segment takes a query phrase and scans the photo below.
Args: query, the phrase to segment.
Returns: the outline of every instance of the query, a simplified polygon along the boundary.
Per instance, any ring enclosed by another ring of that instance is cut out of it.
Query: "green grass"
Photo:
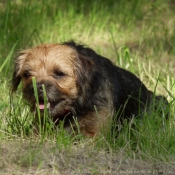
[[[77,0],[73,1],[68,0],[62,1],[46,0],[32,1],[15,0],[11,1],[0,1],[0,95],[0,167],[0,171],[11,173],[11,167],[17,175],[23,167],[25,172],[36,172],[40,173],[50,171],[55,172],[61,172],[65,170],[76,172],[83,172],[84,168],[87,172],[96,173],[108,171],[108,168],[104,162],[107,160],[111,163],[110,171],[118,171],[124,167],[129,170],[133,167],[122,160],[126,159],[130,162],[137,160],[144,162],[171,164],[175,161],[175,131],[174,127],[175,99],[175,81],[174,77],[175,57],[175,15],[174,11],[175,3],[172,1],[157,0],[153,1],[149,0],[145,1],[138,0],[126,1],[114,1],[110,0],[86,1]],[[155,111],[150,115],[140,120],[133,119],[130,124],[125,123],[119,136],[115,139],[108,133],[102,133],[100,137],[96,140],[90,140],[77,136],[79,138],[72,138],[66,133],[61,125],[59,131],[55,131],[48,129],[45,133],[40,130],[40,136],[35,136],[31,129],[33,115],[30,111],[28,106],[23,102],[20,87],[17,93],[12,96],[10,93],[11,79],[13,73],[14,61],[20,50],[42,43],[54,43],[66,41],[73,39],[89,46],[102,55],[112,60],[115,64],[128,70],[136,74],[146,85],[151,90],[159,94],[166,96],[170,104],[169,112],[172,112],[168,121],[167,121]],[[134,169],[141,171],[146,166],[144,163]],[[155,169],[149,165],[148,168]],[[116,161],[116,165],[111,164]],[[73,162],[79,162],[78,165]]]

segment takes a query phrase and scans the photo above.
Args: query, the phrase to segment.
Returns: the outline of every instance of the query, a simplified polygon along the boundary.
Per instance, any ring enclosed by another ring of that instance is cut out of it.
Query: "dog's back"
[[[122,119],[126,118],[129,119],[133,117],[143,117],[144,113],[149,112],[155,110],[159,110],[158,114],[165,112],[166,113],[168,106],[168,102],[165,97],[161,96],[157,96],[152,92],[146,88],[146,87],[137,76],[130,72],[124,69],[114,65],[110,60],[104,57],[99,55],[91,49],[83,46],[84,45],[77,45],[73,42],[65,43],[74,48],[80,53],[88,58],[88,59],[93,60],[94,66],[95,77],[90,87],[94,88],[93,84],[95,83],[97,84],[95,94],[98,90],[98,86],[102,86],[108,83],[102,83],[101,80],[108,81],[109,86],[108,87],[112,93],[111,97],[113,102],[113,110],[118,114],[118,118]],[[167,119],[169,114],[165,114]]]

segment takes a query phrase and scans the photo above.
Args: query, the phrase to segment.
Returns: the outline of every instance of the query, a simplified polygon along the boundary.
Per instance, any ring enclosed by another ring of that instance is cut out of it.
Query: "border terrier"
[[[21,51],[16,61],[12,81],[12,92],[16,91],[20,82],[22,82],[22,86],[23,98],[30,104],[32,112],[36,110],[36,100],[32,81],[32,77],[35,77],[39,101],[39,107],[41,114],[45,107],[44,102],[43,84],[44,85],[47,98],[47,109],[50,117],[56,126],[59,125],[60,121],[64,121],[64,127],[67,128],[75,125],[75,117],[78,124],[80,133],[85,136],[89,137],[93,137],[100,132],[101,127],[107,127],[110,120],[115,121],[116,125],[126,119],[130,119],[136,116],[143,116],[145,112],[149,112],[154,99],[158,102],[162,100],[167,104],[165,97],[161,96],[155,96],[153,92],[149,91],[143,83],[132,73],[115,65],[108,59],[99,55],[91,49],[83,45],[75,43],[74,40],[60,44],[44,44],[25,50]]]

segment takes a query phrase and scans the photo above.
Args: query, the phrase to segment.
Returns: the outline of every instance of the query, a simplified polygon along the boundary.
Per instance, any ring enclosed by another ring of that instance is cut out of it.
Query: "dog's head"
[[[17,88],[20,82],[22,82],[22,86],[23,98],[31,105],[31,109],[34,110],[36,107],[36,99],[34,95],[34,89],[32,80],[33,76],[36,80],[36,85],[38,94],[39,102],[39,109],[42,111],[44,108],[44,99],[43,84],[46,91],[46,96],[50,113],[52,117],[58,116],[62,116],[68,112],[66,111],[72,111],[78,100],[79,104],[83,103],[82,100],[87,92],[86,90],[91,79],[93,72],[93,68],[94,64],[92,60],[88,58],[84,53],[80,51],[82,47],[78,51],[75,43],[71,43],[57,44],[45,44],[29,49],[20,52],[15,64],[15,68],[12,80],[12,91],[16,91]]]

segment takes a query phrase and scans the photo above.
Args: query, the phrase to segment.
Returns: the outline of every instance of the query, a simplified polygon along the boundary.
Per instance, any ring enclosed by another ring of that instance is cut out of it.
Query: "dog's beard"
[[[51,100],[45,100],[45,102],[43,98],[39,98],[38,102],[35,101],[35,102],[32,103],[33,108],[34,107],[34,103],[35,103],[35,108],[37,108],[41,111],[39,112],[43,112],[45,109],[49,111],[52,116],[56,116],[57,115],[67,113],[65,112],[70,110],[65,108],[68,108],[65,106],[68,106],[61,101],[62,102],[54,102]]]
[[[73,100],[67,95],[60,92],[57,87],[56,87],[50,83],[45,83],[46,95],[46,97],[44,97],[44,95],[43,91],[37,91],[38,93],[38,103],[34,94],[34,92],[33,85],[31,84],[26,86],[23,90],[23,95],[24,99],[28,102],[31,107],[31,110],[34,111],[38,108],[40,111],[40,113],[43,113],[45,109],[46,110],[48,111],[50,117],[51,116],[53,118],[64,119],[64,116],[66,116],[71,113],[72,113],[73,116],[74,110],[72,106]]]

